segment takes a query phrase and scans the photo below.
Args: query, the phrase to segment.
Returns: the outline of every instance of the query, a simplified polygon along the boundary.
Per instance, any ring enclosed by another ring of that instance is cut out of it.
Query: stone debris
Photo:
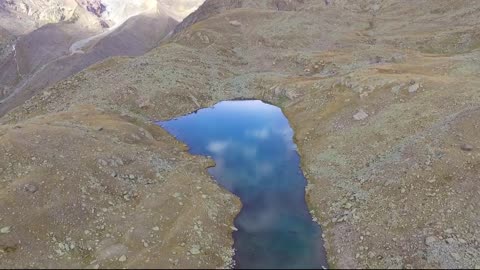
[[[417,91],[420,87],[421,86],[417,83],[414,84],[410,86],[409,85],[408,91],[409,93],[413,93]]]
[[[26,184],[24,187],[24,189],[25,191],[30,193],[34,193],[38,191],[38,187],[36,185],[32,184]]]
[[[453,252],[450,254],[452,257],[453,258],[457,261],[458,261],[462,258],[461,257],[458,253]]]
[[[460,148],[462,149],[460,150],[467,151],[471,151],[475,148],[471,145],[469,144],[462,144]]]
[[[200,246],[198,245],[193,245],[190,250],[190,252],[192,255],[196,255],[200,254],[201,250],[200,252]]]
[[[432,246],[433,243],[437,241],[437,238],[434,236],[428,236],[425,240],[425,244],[428,246]]]
[[[361,109],[361,110],[358,111],[353,117],[355,120],[360,121],[365,119],[369,116],[365,111]]]
[[[456,242],[455,239],[451,238],[447,238],[446,241],[448,244],[454,244]]]
[[[230,24],[230,25],[238,27],[242,25],[239,21],[235,20],[233,20],[229,22]]]
[[[10,226],[6,226],[6,227],[1,228],[0,231],[1,234],[6,234],[10,233],[11,226],[10,228]]]

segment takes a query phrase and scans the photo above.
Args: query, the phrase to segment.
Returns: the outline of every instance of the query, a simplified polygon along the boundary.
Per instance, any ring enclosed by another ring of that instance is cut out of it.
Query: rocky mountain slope
[[[20,36],[15,40],[8,36],[5,37],[4,52],[0,62],[0,115],[28,99],[36,92],[97,62],[112,56],[138,56],[157,46],[163,38],[171,32],[177,21],[170,17],[167,12],[156,5],[156,1],[137,2],[133,4],[123,1],[111,1],[104,5],[88,1],[79,3],[78,9],[82,10],[86,16],[74,15],[75,21],[62,19],[56,23],[47,24],[25,35]]]
[[[99,26],[94,14],[92,14],[83,8],[74,0],[2,0],[0,3],[0,26],[4,28],[15,36],[25,35],[42,26],[50,23],[69,22],[74,23],[78,21],[85,27],[90,27],[94,28]]]
[[[0,161],[0,204],[8,206],[0,209],[0,264],[4,267],[20,266],[57,267],[74,265],[80,267],[221,267],[230,264],[232,220],[239,208],[238,201],[217,186],[204,170],[212,164],[207,159],[189,156],[185,148],[151,122],[178,116],[226,99],[239,98],[259,98],[280,106],[290,120],[308,181],[307,200],[312,212],[323,228],[330,266],[339,268],[356,267],[381,268],[480,267],[479,166],[480,84],[480,34],[478,30],[480,2],[431,0],[409,2],[396,0],[328,1],[305,0],[225,1],[207,0],[203,6],[177,27],[176,35],[145,55],[135,58],[111,58],[42,91],[0,119],[0,144],[5,154]]]

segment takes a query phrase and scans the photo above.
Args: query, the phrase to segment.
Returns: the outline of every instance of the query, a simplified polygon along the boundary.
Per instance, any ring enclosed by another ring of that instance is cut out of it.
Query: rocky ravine
[[[168,119],[223,100],[239,97],[261,98],[281,106],[292,124],[309,185],[307,198],[312,212],[323,227],[330,265],[337,268],[354,267],[386,268],[480,267],[479,175],[480,171],[480,104],[479,79],[480,37],[476,12],[480,7],[477,1],[449,1],[427,0],[411,2],[389,0],[379,1],[304,0],[280,1],[209,1],[182,24],[174,37],[145,55],[137,58],[115,58],[105,61],[43,91],[1,119],[0,144],[5,154],[0,164],[0,203],[8,206],[1,209],[0,259],[2,267],[23,266],[134,267],[219,267],[229,263],[232,219],[239,208],[238,201],[219,188],[205,173],[210,161],[188,155],[183,147],[150,121],[158,119]]]

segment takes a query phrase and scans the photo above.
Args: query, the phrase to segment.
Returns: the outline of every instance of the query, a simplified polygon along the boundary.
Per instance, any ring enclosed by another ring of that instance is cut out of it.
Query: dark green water
[[[191,114],[173,120],[157,123],[176,137],[188,145],[192,154],[210,156],[215,160],[216,166],[208,170],[220,185],[237,195],[244,206],[234,222],[239,231],[233,232],[236,268],[318,268],[327,267],[320,227],[313,221],[306,205],[305,196],[306,181],[300,168],[300,159],[293,141],[293,132],[286,118],[278,107],[255,100],[221,102],[210,108],[203,109]]]

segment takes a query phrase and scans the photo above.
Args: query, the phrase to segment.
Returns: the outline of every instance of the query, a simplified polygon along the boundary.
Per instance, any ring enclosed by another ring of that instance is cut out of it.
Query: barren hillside
[[[336,268],[480,268],[480,177],[480,62],[479,1],[423,0],[419,1],[379,0],[344,1],[338,0],[235,0],[227,1],[207,0],[199,10],[188,17],[177,28],[174,36],[146,54],[135,58],[110,58],[42,91],[0,119],[0,145],[5,154],[0,157],[0,205],[0,251],[0,267],[220,267],[230,264],[232,220],[241,206],[234,197],[218,187],[205,171],[212,161],[189,155],[185,148],[151,121],[170,119],[223,100],[235,98],[256,98],[268,101],[282,108],[294,130],[304,172],[308,180],[307,198],[311,211],[323,228],[330,266]]]

